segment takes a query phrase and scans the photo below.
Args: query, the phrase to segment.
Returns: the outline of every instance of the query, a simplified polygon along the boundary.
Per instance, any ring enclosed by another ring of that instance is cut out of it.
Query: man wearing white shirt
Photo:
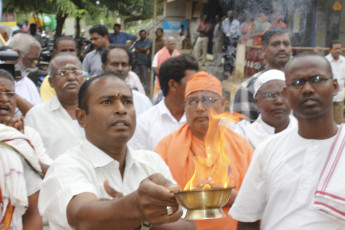
[[[297,229],[312,230],[321,230],[328,229],[341,230],[345,229],[344,221],[329,215],[315,207],[313,198],[324,166],[327,161],[328,154],[331,150],[339,129],[333,118],[333,97],[338,91],[338,85],[336,80],[332,78],[332,71],[329,63],[324,57],[314,54],[295,56],[286,66],[285,70],[286,84],[284,95],[288,100],[298,120],[298,127],[286,130],[261,143],[255,151],[251,163],[235,201],[229,213],[233,218],[239,221],[238,230],[278,229],[291,230]],[[343,185],[343,181],[338,182]]]
[[[330,52],[326,57],[326,58],[330,63],[332,68],[333,76],[338,81],[339,89],[338,94],[334,97],[333,102],[334,108],[333,106],[334,112],[334,118],[337,124],[338,124],[342,123],[344,111],[344,97],[345,89],[344,91],[345,77],[345,57],[341,55],[342,51],[342,45],[339,41],[335,40],[330,43]]]
[[[49,81],[51,85],[56,91],[56,96],[50,100],[35,107],[30,110],[25,117],[25,124],[32,127],[39,132],[47,149],[48,154],[51,158],[55,159],[70,147],[79,143],[84,137],[84,130],[79,125],[76,119],[75,112],[78,105],[78,92],[81,85],[84,81],[84,77],[81,63],[77,57],[68,53],[60,53],[53,58],[49,65],[48,72],[50,76]]]
[[[128,48],[124,46],[120,45],[111,44],[106,48],[102,52],[101,57],[103,70],[109,70],[114,72],[120,77],[124,80],[128,77],[130,71],[130,67],[132,63],[132,57],[130,52]],[[152,107],[152,104],[149,98],[145,95],[136,90],[132,89],[133,93],[133,97],[136,114],[138,116],[148,109]]]
[[[286,129],[295,127],[297,124],[296,118],[291,115],[291,108],[283,94],[283,89],[285,85],[285,76],[283,71],[271,69],[265,72],[258,77],[254,84],[254,100],[260,114],[258,118],[252,123],[245,119],[238,123],[234,123],[230,125],[230,128],[244,137],[251,143],[254,149],[262,142],[273,135]]]
[[[171,133],[175,131],[187,121],[184,112],[184,94],[186,83],[190,76],[198,71],[198,61],[192,56],[187,54],[183,54],[177,57],[173,57],[165,61],[162,65],[159,71],[159,77],[161,88],[165,98],[157,104],[139,116],[137,120],[137,126],[133,137],[128,144],[135,149],[142,149],[153,150],[160,140]]]
[[[54,161],[43,182],[39,200],[39,209],[41,214],[48,219],[51,229],[151,229],[181,229],[190,230],[195,229],[193,222],[180,219],[182,211],[170,189],[174,181],[168,167],[158,154],[151,151],[135,150],[127,146],[127,142],[133,134],[136,122],[132,91],[128,85],[111,71],[105,71],[84,83],[79,92],[79,107],[76,112],[79,123],[85,129],[86,139],[79,145],[71,148],[64,154]],[[106,181],[116,191],[117,197],[111,197],[102,183]]]

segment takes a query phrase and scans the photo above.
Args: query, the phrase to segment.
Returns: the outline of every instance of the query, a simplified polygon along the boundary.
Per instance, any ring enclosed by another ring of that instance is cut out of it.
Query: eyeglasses
[[[316,86],[320,85],[325,82],[332,79],[332,77],[326,77],[318,75],[317,75],[306,78],[298,78],[293,80],[289,83],[286,84],[287,86],[297,88],[295,89],[299,89],[303,87],[306,83],[307,82],[309,82],[312,86]]]
[[[270,92],[264,92],[266,93],[261,93],[259,96],[258,94],[259,98],[262,98],[268,101],[273,101],[279,99],[277,98],[285,99],[283,92],[276,93]]]
[[[0,92],[0,97],[4,95],[9,99],[13,99],[11,98],[15,97],[16,93],[15,95],[15,92]]]
[[[60,76],[60,77],[64,77],[69,76],[67,75],[71,73],[74,77],[80,77],[84,75],[84,71],[80,70],[59,70],[54,74]]]
[[[211,107],[220,99],[216,99],[208,96],[203,96],[199,98],[197,97],[188,97],[186,100],[186,104],[188,107],[195,108],[198,106],[199,102],[203,103],[201,104],[207,107]]]

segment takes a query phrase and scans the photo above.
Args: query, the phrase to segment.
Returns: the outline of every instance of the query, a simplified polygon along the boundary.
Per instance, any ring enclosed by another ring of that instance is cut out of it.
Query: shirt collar
[[[157,106],[159,107],[160,112],[162,115],[163,116],[165,115],[176,120],[176,119],[172,114],[170,110],[168,108],[165,103],[165,99],[164,99],[160,101]],[[185,114],[185,112],[178,123],[179,122],[184,122],[186,121]]]
[[[54,96],[49,102],[50,102],[49,107],[51,111],[58,110],[60,108],[62,108],[62,106],[60,102],[57,97],[58,96]]]

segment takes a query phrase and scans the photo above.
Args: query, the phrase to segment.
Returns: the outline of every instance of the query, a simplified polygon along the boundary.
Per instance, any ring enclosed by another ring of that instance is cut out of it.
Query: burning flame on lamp
[[[229,183],[230,167],[230,160],[226,152],[224,135],[227,130],[229,125],[234,122],[239,122],[241,118],[246,118],[244,115],[236,113],[224,113],[218,114],[212,109],[210,112],[209,121],[209,125],[207,133],[204,140],[205,144],[206,156],[197,155],[194,159],[195,165],[195,170],[193,175],[186,185],[183,191],[190,190],[202,190],[216,188],[227,188]]]

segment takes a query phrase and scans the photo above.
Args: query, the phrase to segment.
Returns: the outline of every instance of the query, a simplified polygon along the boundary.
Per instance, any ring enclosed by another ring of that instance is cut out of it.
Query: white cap
[[[261,74],[256,80],[254,84],[254,93],[253,97],[255,97],[259,89],[266,83],[272,80],[280,80],[285,81],[285,76],[284,72],[279,70],[273,69],[271,70],[269,70]]]

